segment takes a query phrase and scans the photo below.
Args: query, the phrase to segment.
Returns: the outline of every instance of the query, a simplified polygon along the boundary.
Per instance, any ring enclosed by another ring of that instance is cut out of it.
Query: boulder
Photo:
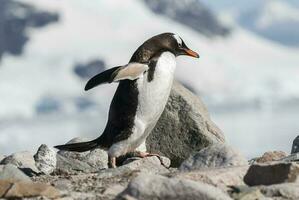
[[[264,163],[268,162],[277,161],[282,159],[286,157],[288,155],[285,152],[281,151],[268,151],[270,152],[265,152],[262,156],[256,159],[255,158],[255,162],[260,163]]]
[[[170,96],[165,109],[157,124],[152,132],[146,140],[146,144],[148,151],[160,154],[170,158],[173,167],[177,167],[192,154],[212,144],[220,142],[224,142],[224,136],[222,132],[211,120],[206,107],[203,103],[200,98],[191,92],[179,83],[178,82],[174,82]]]
[[[41,183],[20,182],[12,182],[5,180],[0,180],[0,197],[10,199],[14,199],[36,197],[42,196],[48,198],[53,199],[59,197],[60,195],[59,191],[57,190],[53,187],[49,185]]]
[[[291,153],[294,154],[295,153],[299,153],[299,136],[297,136],[293,141]]]
[[[94,149],[94,150],[83,152],[82,153],[78,152],[62,151],[58,151],[57,156],[57,169],[60,169],[64,171],[74,171],[91,172],[95,172],[101,169],[109,168],[108,167],[108,156],[106,151],[99,149]],[[87,141],[86,139],[80,138],[75,138],[71,140],[66,144],[81,142]]]
[[[39,171],[35,165],[35,161],[31,152],[27,151],[21,151],[23,152],[18,152],[11,155],[3,159],[0,164],[11,164],[16,166],[26,173],[26,174],[31,175],[39,172]]]
[[[31,180],[28,176],[23,173],[23,172],[14,165],[10,164],[5,164],[7,165],[0,165],[0,180],[8,180],[21,181],[25,181],[30,182]]]
[[[54,149],[53,148],[49,148],[47,145],[43,144],[38,148],[38,149],[37,153],[34,156],[35,164],[39,171],[45,174],[49,174],[53,172],[56,168],[56,153]]]
[[[125,190],[119,195],[123,199],[145,199],[143,200],[152,199],[192,199],[215,200],[227,200],[231,199],[230,197],[219,189],[210,185],[194,181],[176,178],[169,178],[159,175],[155,175],[147,173],[142,173],[131,181]]]
[[[266,164],[254,164],[250,166],[244,178],[244,182],[248,185],[250,186],[263,185],[269,185],[282,183],[287,182],[296,182],[298,181],[299,173],[299,164],[293,163],[282,163],[284,162],[279,163],[275,162],[276,163]]]
[[[245,185],[243,178],[247,171],[249,166],[232,166],[234,167],[215,168],[211,169],[207,169],[198,171],[198,170],[186,172],[181,172],[174,175],[175,177],[187,179],[192,180],[197,182],[201,182],[209,184],[221,189],[226,192],[229,188],[230,186],[239,185]]]
[[[186,160],[182,163],[179,169],[181,171],[200,170],[210,168],[216,168],[234,166],[239,166],[248,165],[248,163],[244,156],[243,156],[236,150],[225,144],[221,143],[217,143],[205,148],[191,156]]]

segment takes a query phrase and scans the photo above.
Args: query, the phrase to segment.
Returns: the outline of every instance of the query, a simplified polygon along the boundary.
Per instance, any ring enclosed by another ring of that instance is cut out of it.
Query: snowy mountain
[[[22,53],[24,45],[28,42],[29,37],[25,32],[28,27],[33,28],[39,28],[44,26],[50,23],[57,22],[59,18],[57,13],[51,13],[44,11],[37,10],[30,5],[14,1],[8,0],[2,0],[0,6],[0,61],[3,53],[10,53],[8,54],[18,55]]]
[[[239,19],[239,23],[244,27],[264,37],[280,43],[286,45],[290,46],[299,47],[299,7],[295,7],[285,1],[271,0],[265,1],[260,5],[254,7],[246,12],[241,13]]]
[[[135,0],[119,1],[115,0],[105,1],[88,1],[80,0],[64,1],[42,0],[22,0],[22,4],[27,4],[39,10],[59,14],[59,21],[37,29],[30,27],[25,29],[26,35],[30,38],[23,50],[23,54],[18,57],[7,54],[3,55],[0,65],[0,152],[7,152],[35,148],[41,143],[52,145],[62,143],[73,137],[79,136],[94,137],[98,135],[104,127],[108,110],[109,104],[117,84],[103,85],[89,92],[83,91],[87,76],[91,75],[87,66],[91,65],[92,72],[102,68],[108,68],[127,63],[132,54],[141,43],[151,36],[164,32],[173,32],[179,34],[189,47],[199,52],[202,57],[198,60],[187,57],[179,57],[176,73],[177,78],[204,98],[206,104],[213,110],[226,108],[233,109],[243,109],[249,107],[266,109],[286,104],[290,101],[297,105],[299,97],[298,84],[299,62],[298,49],[286,47],[272,42],[256,35],[236,25],[227,37],[207,37],[206,33],[212,33],[210,27],[201,32],[183,24],[182,19],[171,17],[163,9],[159,15],[154,12],[142,1]],[[103,63],[93,67],[96,60]],[[171,9],[180,10],[185,6]]]
[[[146,4],[153,12],[158,14],[163,15],[192,29],[204,35],[209,37],[218,36],[223,36],[228,35],[230,31],[228,27],[226,27],[220,23],[218,21],[214,14],[199,1],[197,0],[159,0],[143,0]]]

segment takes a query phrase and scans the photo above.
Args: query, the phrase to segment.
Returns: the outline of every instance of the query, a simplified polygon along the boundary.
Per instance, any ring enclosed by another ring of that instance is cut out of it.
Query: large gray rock
[[[41,172],[45,174],[49,174],[53,172],[56,168],[56,153],[54,149],[53,148],[49,148],[47,145],[43,144],[38,148],[38,149],[37,153],[34,156],[35,164],[36,166],[40,171]]]
[[[94,149],[94,150],[83,152],[82,153],[78,152],[62,151],[58,151],[57,156],[57,169],[60,169],[64,171],[74,171],[91,172],[95,172],[101,169],[109,168],[108,167],[108,156],[106,151],[99,149]],[[67,144],[87,141],[87,139],[79,138],[75,138],[67,142],[69,143]]]
[[[242,155],[236,150],[225,144],[219,143],[218,143],[205,148],[191,156],[186,160],[182,163],[179,169],[182,171],[199,170],[210,168],[228,167],[233,166],[244,166],[248,165],[248,163],[244,156]]]
[[[5,164],[7,165],[0,165],[0,180],[6,180],[21,181],[25,181],[29,182],[32,180],[27,176],[20,170],[14,165],[10,164]]]
[[[16,166],[24,171],[29,174],[32,172],[34,173],[38,173],[40,171],[36,168],[35,163],[35,161],[31,152],[27,151],[21,151],[23,152],[18,152],[11,155],[3,159],[0,164],[11,164]]]
[[[255,164],[251,165],[249,169],[244,178],[244,182],[248,185],[250,186],[263,185],[269,185],[282,183],[287,182],[298,182],[299,180],[299,164],[295,163],[285,163],[281,162],[283,163],[262,164]]]
[[[130,182],[128,186],[125,190],[120,196],[124,199],[142,199],[146,200],[153,199],[186,199],[186,200],[190,199],[213,200],[230,200],[231,198],[219,189],[210,185],[194,181],[175,178],[169,178],[159,175],[155,175],[147,173],[142,173]]]
[[[217,142],[224,142],[224,136],[222,132],[211,120],[206,107],[203,103],[200,98],[178,83],[174,82],[170,97],[163,113],[154,129],[147,139],[146,143],[147,145],[147,149],[151,152],[158,153],[171,159],[172,166],[178,167],[179,165],[193,153],[198,151],[208,146]]]

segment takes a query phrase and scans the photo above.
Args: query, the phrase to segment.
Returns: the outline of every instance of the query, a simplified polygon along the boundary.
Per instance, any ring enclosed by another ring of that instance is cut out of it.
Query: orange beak
[[[184,49],[186,54],[187,55],[192,57],[199,58],[199,54],[194,51],[190,49]]]

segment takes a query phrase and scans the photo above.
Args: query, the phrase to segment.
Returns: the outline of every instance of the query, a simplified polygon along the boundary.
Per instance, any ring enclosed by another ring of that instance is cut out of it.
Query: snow
[[[265,29],[269,27],[274,23],[278,23],[286,21],[290,21],[294,20],[295,21],[299,21],[299,9],[290,5],[283,1],[273,0],[268,0],[270,1],[266,1],[261,12],[260,11],[261,16],[259,16],[259,18],[256,23],[256,26],[260,29]]]

